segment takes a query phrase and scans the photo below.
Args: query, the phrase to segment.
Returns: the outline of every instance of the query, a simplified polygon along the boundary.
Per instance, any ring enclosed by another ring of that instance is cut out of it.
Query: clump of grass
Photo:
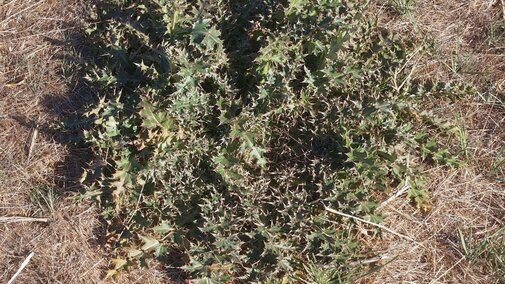
[[[49,210],[50,212],[54,212],[56,203],[58,198],[58,196],[55,191],[53,187],[48,186],[44,185],[40,185],[33,188],[30,195],[32,203],[42,210]]]
[[[389,3],[393,8],[396,11],[400,14],[402,15],[409,14],[413,11],[414,7],[414,1],[412,0],[389,0]]]
[[[482,239],[475,239],[472,234],[466,235],[460,230],[459,233],[461,248],[467,258],[471,264],[484,260],[484,261],[493,273],[495,273],[495,279],[498,279],[499,283],[505,283],[505,228],[500,228],[493,233],[487,234]]]
[[[503,48],[503,46],[505,43],[505,19],[503,19],[495,22],[488,27],[487,36],[487,40],[486,38],[487,43],[491,46],[495,46]]]
[[[505,145],[503,145],[497,152],[496,157],[493,159],[489,174],[491,175],[489,176],[496,178],[497,181],[501,183],[505,183]]]
[[[438,143],[435,137],[444,134],[446,125],[431,113],[423,110],[423,99],[434,93],[457,97],[468,90],[439,84],[424,84],[411,80],[408,55],[410,45],[376,29],[376,24],[362,17],[363,4],[332,0],[275,2],[225,1],[208,2],[180,1],[107,1],[96,9],[96,18],[87,30],[89,40],[93,42],[98,60],[87,64],[87,76],[100,98],[86,113],[93,125],[84,133],[99,160],[83,179],[88,189],[85,195],[99,201],[109,225],[108,241],[118,252],[110,276],[133,264],[145,264],[146,258],[153,257],[181,268],[194,278],[209,282],[258,281],[277,283],[279,279],[329,282],[349,280],[353,269],[348,263],[371,255],[360,247],[360,238],[377,231],[371,229],[362,234],[354,222],[328,214],[325,208],[330,207],[375,223],[384,218],[374,212],[379,202],[373,197],[386,193],[407,179],[410,183],[409,197],[418,208],[425,209],[428,201],[417,166],[423,162],[454,166],[459,163],[454,155]]]

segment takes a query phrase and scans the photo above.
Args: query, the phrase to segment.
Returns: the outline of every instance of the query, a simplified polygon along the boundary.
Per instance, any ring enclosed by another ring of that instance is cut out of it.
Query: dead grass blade
[[[380,210],[393,201],[400,196],[406,192],[410,189],[410,184],[408,178],[405,182],[404,186],[402,186],[402,188],[392,196],[382,203],[377,207],[377,210]]]
[[[438,281],[446,275],[460,263],[465,259],[464,255],[462,258],[453,265],[441,275],[435,279],[430,282],[430,284],[438,283]]]
[[[30,144],[28,152],[28,161],[30,161],[35,146],[38,133],[38,128],[35,128],[32,135]]]
[[[34,252],[31,252],[23,262],[19,268],[16,272],[11,278],[8,282],[7,284],[12,284],[14,281],[28,264],[30,260],[34,255]]]

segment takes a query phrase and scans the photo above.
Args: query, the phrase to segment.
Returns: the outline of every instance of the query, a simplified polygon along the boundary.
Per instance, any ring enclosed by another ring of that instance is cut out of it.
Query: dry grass
[[[0,216],[25,216],[50,218],[48,224],[32,222],[8,223],[0,222],[0,283],[6,283],[29,253],[34,252],[34,256],[15,282],[18,283],[103,283],[104,271],[109,265],[109,259],[100,245],[103,227],[94,208],[85,204],[75,204],[74,183],[75,170],[81,162],[75,156],[81,149],[74,149],[59,141],[60,134],[50,131],[50,125],[71,115],[80,103],[79,98],[89,95],[78,84],[66,81],[62,74],[65,62],[76,42],[73,35],[78,33],[83,5],[80,1],[42,0],[7,0],[0,3]],[[121,283],[155,283],[166,282],[162,270],[149,269],[142,271],[133,271],[117,281]]]
[[[411,12],[400,16],[388,3],[401,0],[383,0],[375,2],[376,8],[380,10],[382,25],[389,30],[410,38],[417,37],[418,41],[431,45],[430,53],[418,58],[419,60],[416,74],[418,78],[426,78],[440,80],[452,80],[460,82],[473,82],[487,87],[491,90],[496,90],[503,94],[505,90],[505,23],[500,0],[466,0],[462,1],[422,0],[411,1]]]
[[[494,269],[483,259],[478,261],[470,260],[464,252],[459,230],[468,238],[478,241],[505,226],[505,195],[503,186],[486,176],[488,168],[481,163],[488,163],[490,154],[504,141],[503,128],[505,124],[504,111],[501,115],[502,119],[496,125],[488,120],[483,123],[490,125],[493,130],[484,131],[480,120],[476,126],[472,119],[482,116],[482,111],[474,105],[464,113],[466,127],[471,130],[473,125],[479,130],[471,131],[469,135],[471,154],[476,160],[470,162],[470,166],[455,170],[449,170],[441,168],[434,169],[427,173],[431,181],[428,187],[430,191],[431,209],[426,213],[417,211],[402,197],[384,207],[383,213],[388,216],[385,225],[414,239],[419,243],[414,243],[385,235],[381,242],[371,246],[382,255],[397,258],[369,278],[363,283],[406,283],[410,281],[414,283],[495,283]]]
[[[490,41],[490,31],[498,23],[503,23],[501,1],[433,1],[417,0],[411,14],[401,16],[382,8],[382,21],[387,28],[408,36],[415,34],[419,41],[433,43],[432,55],[417,57],[417,77],[475,83],[483,94],[470,101],[441,104],[436,112],[461,116],[461,129],[465,129],[463,137],[453,137],[456,148],[463,138],[467,153],[467,165],[459,169],[434,168],[428,171],[431,209],[424,213],[414,208],[402,197],[384,207],[383,212],[387,217],[384,225],[418,241],[414,243],[385,234],[383,240],[369,244],[380,254],[394,259],[389,263],[383,260],[381,269],[365,278],[361,283],[502,283],[496,274],[496,267],[492,267],[490,256],[475,258],[465,253],[464,242],[470,240],[475,245],[505,226],[505,186],[502,182],[505,175],[505,166],[495,168],[495,163],[505,146],[505,109],[503,103],[505,76],[505,34]],[[488,92],[494,94],[494,99],[489,99]],[[502,103],[496,101],[501,95]]]

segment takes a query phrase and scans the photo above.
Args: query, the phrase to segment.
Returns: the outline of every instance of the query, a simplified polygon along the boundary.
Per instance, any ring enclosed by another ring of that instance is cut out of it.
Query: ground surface
[[[52,0],[32,1],[0,0],[0,216],[24,216],[49,217],[49,223],[0,223],[0,282],[7,282],[30,252],[36,254],[18,278],[18,283],[101,283],[109,260],[100,240],[104,228],[93,206],[75,202],[76,180],[87,150],[71,147],[70,139],[52,131],[54,125],[78,111],[89,95],[77,76],[73,82],[64,79],[73,59],[68,55],[79,49],[79,29],[85,7],[81,2]],[[505,109],[493,97],[482,97],[454,104],[440,104],[436,112],[447,113],[460,108],[462,126],[467,136],[468,165],[458,170],[434,169],[429,170],[431,210],[422,213],[408,204],[405,198],[398,198],[381,209],[388,218],[384,225],[417,241],[413,242],[385,234],[380,242],[370,240],[370,244],[382,257],[395,259],[377,272],[363,279],[363,283],[483,283],[493,283],[493,269],[485,258],[470,259],[463,250],[459,230],[469,240],[478,241],[502,228],[505,221],[505,203],[504,188],[498,177],[503,177],[503,168],[494,169],[494,165],[503,148],[505,137]],[[491,91],[498,96],[505,88],[505,36],[500,40],[497,23],[503,20],[501,1],[439,1],[417,0],[411,15],[398,15],[379,5],[383,26],[400,34],[411,34],[433,43],[434,49],[430,56],[423,55],[416,59],[418,76],[446,78],[477,83],[483,92]],[[162,268],[131,272],[118,278],[117,283],[163,283],[167,281]]]
[[[79,48],[78,37],[84,6],[78,1],[40,0],[24,1],[0,1],[0,216],[25,216],[48,217],[49,223],[24,222],[20,223],[0,223],[0,282],[5,283],[9,280],[29,253],[35,253],[29,264],[17,279],[16,283],[101,283],[109,261],[100,243],[102,227],[96,211],[89,204],[75,204],[75,181],[85,150],[67,146],[71,137],[63,138],[49,130],[62,119],[70,117],[90,95],[78,81],[70,82],[64,79],[64,73],[70,67],[63,62],[72,62],[71,51]],[[118,282],[125,283],[162,283],[163,273],[155,270],[133,271]]]
[[[385,225],[416,240],[413,242],[388,235],[375,247],[381,256],[395,257],[393,261],[363,282],[368,283],[496,283],[497,278],[492,275],[497,271],[489,266],[494,256],[487,255],[474,258],[465,251],[463,243],[470,241],[474,246],[502,228],[505,220],[505,201],[504,184],[491,175],[493,164],[503,153],[505,137],[505,113],[503,107],[503,88],[505,81],[505,43],[497,40],[493,31],[503,19],[500,1],[415,1],[411,14],[400,16],[382,10],[383,22],[385,27],[400,34],[418,37],[420,41],[427,41],[433,44],[433,54],[416,57],[417,77],[449,79],[461,82],[474,82],[482,93],[492,91],[497,97],[475,97],[467,101],[454,104],[441,103],[436,111],[453,115],[459,112],[461,127],[466,134],[467,165],[460,169],[449,170],[440,168],[428,170],[431,209],[424,213],[409,206],[406,200],[398,198],[382,209],[387,218]],[[503,178],[503,165],[498,175]]]

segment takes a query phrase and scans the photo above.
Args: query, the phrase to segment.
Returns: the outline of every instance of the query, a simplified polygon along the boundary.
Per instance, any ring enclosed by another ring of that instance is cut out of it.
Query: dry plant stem
[[[355,261],[349,263],[350,266],[356,266],[366,264],[376,263],[381,261],[384,260],[390,259],[393,257],[386,255],[382,256],[380,256],[368,259],[363,260]]]
[[[446,275],[460,263],[466,258],[464,257],[463,257],[458,261],[446,271],[441,275],[435,279],[430,282],[430,284],[437,283],[439,282],[436,282]]]
[[[410,184],[408,180],[406,180],[405,185],[396,193],[388,199],[381,204],[380,205],[377,209],[377,210],[381,210],[383,208],[388,204],[403,194],[410,189]]]
[[[11,216],[8,216],[4,217],[0,217],[0,223],[6,223],[25,222],[41,222],[46,223],[48,222],[48,218],[39,218],[29,217]]]
[[[31,252],[23,262],[19,268],[16,272],[8,282],[7,284],[11,284],[15,282],[14,281],[28,264],[30,260],[34,255],[34,252]]]
[[[35,145],[38,133],[38,128],[35,128],[33,132],[31,141],[28,153],[28,161],[30,161]]]
[[[406,239],[413,242],[417,242],[415,240],[407,236],[394,231],[382,225],[372,222],[365,220],[361,218],[357,217],[344,213],[338,211],[327,207],[325,207],[325,210],[332,213],[339,215],[356,220],[367,224],[375,226],[384,230],[399,237]]]

